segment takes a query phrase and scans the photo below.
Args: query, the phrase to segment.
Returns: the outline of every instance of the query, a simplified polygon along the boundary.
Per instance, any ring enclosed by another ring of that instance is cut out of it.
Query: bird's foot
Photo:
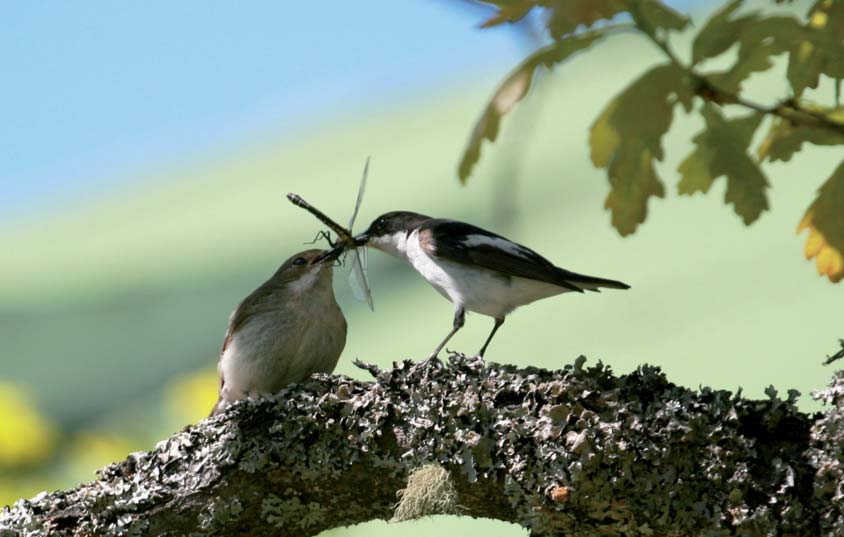
[[[482,348],[477,352],[473,358],[477,360],[479,360],[483,363],[485,363],[484,355],[485,355],[486,347]]]
[[[439,359],[437,354],[432,354],[420,362],[419,361],[419,365],[423,367],[427,367],[433,363],[438,362],[439,362]]]
[[[449,359],[450,361],[461,360],[466,358],[465,354],[459,351],[446,348],[445,350],[448,355],[449,355]]]

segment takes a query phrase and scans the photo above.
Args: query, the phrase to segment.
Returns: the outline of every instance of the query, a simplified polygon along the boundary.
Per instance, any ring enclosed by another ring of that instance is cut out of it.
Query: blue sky
[[[525,54],[525,44],[512,29],[477,30],[486,11],[457,0],[370,0],[363,2],[298,2],[254,1],[247,3],[199,0],[168,2],[158,0],[141,2],[7,2],[0,7],[0,61],[5,71],[0,91],[3,121],[0,130],[0,228],[18,217],[74,200],[143,172],[292,131],[318,118],[322,121],[352,105],[373,104],[468,80],[478,73],[504,73]]]

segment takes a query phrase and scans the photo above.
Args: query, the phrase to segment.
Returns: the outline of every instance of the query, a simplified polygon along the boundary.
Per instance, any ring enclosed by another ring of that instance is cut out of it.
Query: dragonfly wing
[[[366,302],[372,311],[374,311],[374,305],[367,277],[366,260],[366,248],[360,248],[350,252],[351,258],[352,269],[349,275],[349,282],[354,295],[357,300]]]
[[[359,209],[361,205],[365,189],[368,172],[370,157],[367,157],[364,169],[362,175],[356,202],[352,217],[351,217],[348,228],[350,232],[352,231]]]
[[[374,305],[367,276],[367,251],[365,247],[355,249],[350,252],[351,258],[352,269],[349,275],[349,282],[354,295],[357,300],[366,302],[372,311],[374,311]],[[351,233],[362,202],[365,190],[368,173],[370,158],[367,158],[360,183],[357,197],[355,207],[348,226],[349,232]]]

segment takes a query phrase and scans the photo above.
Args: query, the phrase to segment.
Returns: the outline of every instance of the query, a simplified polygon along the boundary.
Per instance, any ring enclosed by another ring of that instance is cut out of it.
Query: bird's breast
[[[232,399],[241,398],[253,393],[273,393],[291,383],[303,381],[315,372],[332,372],[343,349],[346,337],[346,321],[330,289],[325,290],[315,287],[311,291],[298,296],[288,295],[283,303],[256,314],[234,334],[220,361],[220,369],[225,381],[226,388],[232,392]]]
[[[407,260],[438,292],[459,307],[496,318],[503,318],[517,307],[567,291],[559,286],[535,280],[507,275],[480,267],[451,261],[430,255],[419,244],[418,237],[414,232],[408,240]]]

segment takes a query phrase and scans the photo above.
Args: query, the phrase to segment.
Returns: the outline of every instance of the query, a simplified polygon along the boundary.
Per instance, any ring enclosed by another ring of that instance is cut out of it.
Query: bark
[[[370,383],[337,376],[320,376],[266,399],[238,402],[222,415],[187,428],[160,443],[151,452],[139,452],[102,470],[97,480],[74,489],[42,494],[0,511],[0,537],[39,535],[110,536],[315,535],[326,529],[394,516],[398,491],[402,491],[401,518],[446,513],[492,518],[522,525],[534,535],[599,536],[761,535],[844,536],[844,373],[836,374],[829,387],[815,395],[829,404],[827,412],[811,416],[796,410],[794,390],[783,399],[770,387],[765,400],[749,400],[720,389],[691,390],[671,384],[657,368],[644,366],[627,375],[615,376],[607,366],[586,367],[582,358],[558,371],[497,365],[454,354],[446,365],[438,361],[414,365],[407,362],[382,371],[366,365],[376,378]]]

